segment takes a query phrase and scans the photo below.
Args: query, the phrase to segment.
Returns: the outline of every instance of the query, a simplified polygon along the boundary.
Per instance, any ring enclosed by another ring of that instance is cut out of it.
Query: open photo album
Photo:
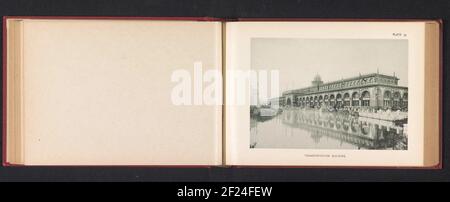
[[[10,166],[224,166],[341,167],[441,168],[441,83],[442,79],[441,56],[442,23],[438,20],[347,20],[241,19],[230,21],[211,18],[133,18],[71,17],[3,17],[3,165]]]

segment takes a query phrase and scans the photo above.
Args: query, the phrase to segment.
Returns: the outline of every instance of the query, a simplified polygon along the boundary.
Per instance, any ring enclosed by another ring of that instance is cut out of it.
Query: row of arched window
[[[345,106],[370,106],[371,95],[369,91],[363,91],[362,93],[356,92],[351,93],[353,94],[347,93],[327,94],[323,95],[307,96],[301,96],[294,98],[296,99],[290,100],[292,99],[287,97],[286,104],[290,106],[314,106],[318,104],[324,104],[334,106],[332,105]],[[402,95],[398,92],[385,91],[383,95],[384,106],[393,106],[393,105],[397,106],[401,104],[407,103],[408,96],[407,92]]]
[[[358,92],[353,92],[351,96],[349,93],[330,94],[311,96],[300,96],[291,102],[289,97],[287,100],[287,105],[303,106],[307,106],[321,104],[323,103],[329,105],[355,106],[370,106],[370,92],[364,90],[361,94]]]
[[[404,93],[403,96],[399,93],[401,92],[392,92],[388,90],[383,93],[383,106],[390,107],[398,107],[403,105],[407,105],[408,97],[408,93]]]

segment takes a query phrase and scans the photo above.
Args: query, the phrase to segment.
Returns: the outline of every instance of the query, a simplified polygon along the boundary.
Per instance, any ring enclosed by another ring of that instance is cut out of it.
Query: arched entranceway
[[[345,93],[344,96],[343,101],[343,105],[346,106],[350,106],[350,97],[349,93]]]
[[[392,101],[391,103],[392,95],[390,91],[385,91],[383,95],[383,106],[386,107],[391,107]]]
[[[336,97],[336,103],[339,108],[342,104],[342,95],[341,94],[337,94]]]
[[[360,96],[358,92],[354,92],[352,95],[352,106],[360,106]]]
[[[332,95],[330,95],[329,102],[331,106],[334,106],[335,104],[335,97],[332,93]]]
[[[399,92],[394,92],[393,97],[393,107],[396,108],[400,107],[400,102],[401,96]]]
[[[286,102],[287,106],[291,106],[292,105],[291,100],[291,98],[287,98]]]
[[[362,94],[362,101],[361,105],[364,106],[370,106],[370,93],[368,91],[364,91]]]

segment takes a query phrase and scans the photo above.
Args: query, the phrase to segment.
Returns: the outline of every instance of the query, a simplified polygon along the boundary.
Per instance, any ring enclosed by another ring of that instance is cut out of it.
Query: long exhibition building
[[[319,75],[316,75],[310,87],[285,91],[277,100],[282,106],[291,107],[317,107],[352,108],[387,109],[407,110],[408,104],[408,87],[398,86],[398,80],[400,79],[395,76],[390,76],[377,73],[373,73],[331,82],[324,83]]]

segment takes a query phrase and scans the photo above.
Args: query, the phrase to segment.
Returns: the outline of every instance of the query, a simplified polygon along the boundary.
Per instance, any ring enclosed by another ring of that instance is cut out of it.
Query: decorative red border
[[[6,132],[7,116],[6,118],[7,112],[7,102],[6,98],[7,92],[7,78],[6,73],[7,73],[6,69],[7,61],[7,41],[6,22],[7,18],[5,15],[2,20],[3,26],[2,39],[2,57],[3,61],[2,68],[2,78],[3,80],[2,85],[3,83],[2,92],[2,119],[3,117],[2,124],[2,162],[3,166],[10,166],[10,165],[6,160],[7,156],[6,155]]]
[[[379,166],[295,166],[249,165],[232,165],[224,167],[247,168],[322,168],[345,169],[424,169],[442,169],[442,158],[443,147],[442,142],[443,138],[442,131],[442,111],[443,59],[443,23],[442,19],[359,19],[337,18],[230,18],[198,17],[143,17],[121,16],[3,16],[3,30],[2,34],[3,38],[2,44],[3,50],[3,62],[2,66],[3,76],[3,91],[2,96],[3,102],[2,107],[3,111],[2,116],[3,117],[2,126],[2,162],[3,166],[24,166],[26,165],[12,164],[6,161],[6,140],[7,108],[6,104],[7,84],[6,68],[7,60],[7,33],[7,28],[6,23],[7,19],[62,19],[73,20],[77,19],[90,20],[159,20],[186,21],[214,21],[223,22],[240,21],[255,22],[259,21],[274,22],[281,21],[292,22],[296,21],[309,22],[316,22],[320,21],[327,22],[397,22],[401,21],[406,22],[411,22],[433,20],[437,20],[439,23],[440,40],[439,38],[440,48],[440,58],[439,62],[440,76],[440,82],[439,86],[440,94],[440,110],[439,117],[440,135],[439,133],[440,149],[439,164],[429,167],[408,166],[406,167]],[[164,168],[206,168],[215,167],[215,165],[34,165],[28,166],[26,167],[141,167]]]
[[[235,18],[237,19],[233,21],[241,21],[256,22],[260,21],[269,22],[419,22],[436,20],[442,23],[442,19],[425,19],[421,18],[413,19],[414,18],[408,19],[381,19],[359,18]]]
[[[2,18],[7,19],[60,19],[75,20],[80,19],[87,20],[91,19],[92,20],[161,20],[182,21],[223,21],[225,20],[221,18],[207,17],[144,17],[124,16],[5,16]]]

